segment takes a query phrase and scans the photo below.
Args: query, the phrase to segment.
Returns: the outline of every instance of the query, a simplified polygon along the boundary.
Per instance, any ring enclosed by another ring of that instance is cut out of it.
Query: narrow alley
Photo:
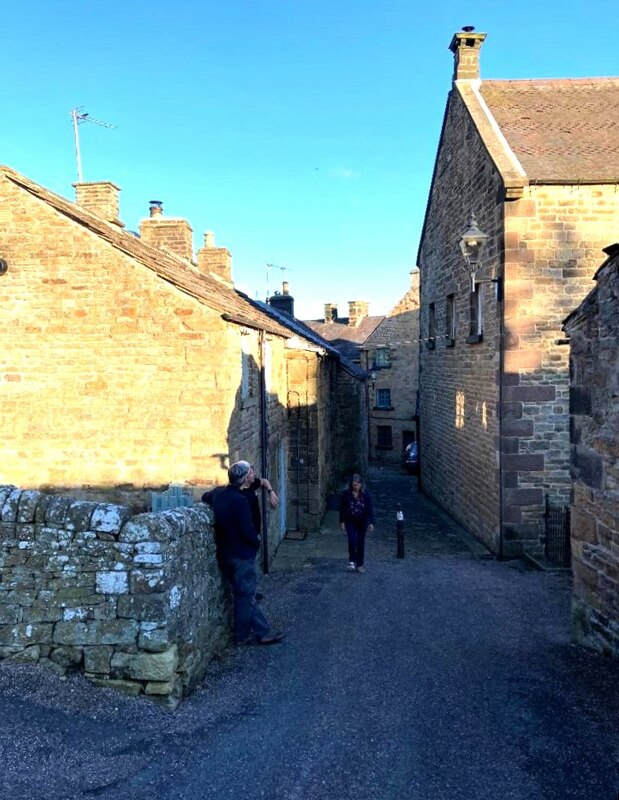
[[[334,512],[328,513],[322,531],[301,541],[285,540],[261,587],[265,609],[274,623],[288,632],[284,645],[232,649],[214,666],[201,688],[173,713],[141,700],[97,689],[78,676],[65,680],[32,668],[0,664],[0,706],[1,800],[76,800],[80,798],[184,800],[318,800],[616,800],[619,787],[619,663],[572,646],[569,633],[570,575],[530,571],[519,561],[499,563],[416,490],[416,479],[397,469],[373,467],[368,484],[377,508],[377,528],[369,538],[365,575],[346,572],[346,545]],[[396,558],[395,506],[400,501],[405,515],[405,559]]]

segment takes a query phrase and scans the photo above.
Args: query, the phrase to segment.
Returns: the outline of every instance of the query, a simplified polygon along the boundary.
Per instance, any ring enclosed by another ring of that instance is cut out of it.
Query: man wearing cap
[[[251,486],[256,476],[250,464],[245,461],[237,461],[228,470],[229,485],[224,489],[213,494],[212,502],[215,518],[215,528],[218,558],[223,574],[231,582],[234,598],[234,636],[236,644],[272,644],[282,641],[284,633],[271,634],[269,624],[256,602],[255,595],[257,579],[255,559],[260,545],[259,537],[252,519],[252,512],[244,490]]]

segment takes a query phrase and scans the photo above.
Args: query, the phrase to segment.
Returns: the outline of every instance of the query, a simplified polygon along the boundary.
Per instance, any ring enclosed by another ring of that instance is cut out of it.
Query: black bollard
[[[404,558],[404,516],[399,503],[396,506],[396,526],[397,548],[397,558]]]

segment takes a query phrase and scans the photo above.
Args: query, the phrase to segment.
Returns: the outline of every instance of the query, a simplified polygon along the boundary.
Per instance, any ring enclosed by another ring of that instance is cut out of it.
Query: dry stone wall
[[[201,679],[211,658],[226,645],[229,627],[229,602],[216,562],[211,510],[203,505],[160,512],[133,515],[128,507],[77,500],[67,496],[56,496],[0,485],[0,658],[44,665],[60,673],[78,669],[95,682],[134,694],[144,694],[173,706]]]

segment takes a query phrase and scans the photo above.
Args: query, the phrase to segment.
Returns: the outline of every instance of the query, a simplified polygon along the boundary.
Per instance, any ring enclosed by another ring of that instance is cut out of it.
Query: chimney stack
[[[206,231],[204,235],[204,246],[197,253],[197,264],[200,272],[206,274],[213,274],[232,286],[231,259],[231,255],[228,249],[215,246],[215,239],[213,231]]]
[[[462,31],[455,33],[448,48],[454,53],[454,68],[453,81],[479,79],[480,75],[479,60],[479,55],[481,47],[487,35],[484,33],[476,33],[473,26],[464,26]]]
[[[282,285],[282,293],[276,292],[273,296],[269,298],[269,305],[281,312],[286,314],[292,318],[294,318],[294,298],[289,293],[289,285],[287,281],[284,281]]]
[[[167,250],[187,261],[191,261],[193,256],[192,229],[187,221],[181,218],[164,218],[163,213],[163,205],[161,201],[154,200],[149,203],[149,218],[142,220],[140,224],[140,237],[146,244]]]
[[[120,188],[112,182],[106,181],[73,184],[76,192],[76,204],[101,218],[122,228],[124,224],[119,220],[119,198]]]
[[[349,301],[349,316],[348,325],[352,327],[356,327],[368,316],[369,308],[369,303],[365,301],[356,300],[354,301]]]
[[[330,323],[337,322],[337,318],[338,314],[337,304],[331,303],[326,303],[324,306],[324,319],[325,323]]]

